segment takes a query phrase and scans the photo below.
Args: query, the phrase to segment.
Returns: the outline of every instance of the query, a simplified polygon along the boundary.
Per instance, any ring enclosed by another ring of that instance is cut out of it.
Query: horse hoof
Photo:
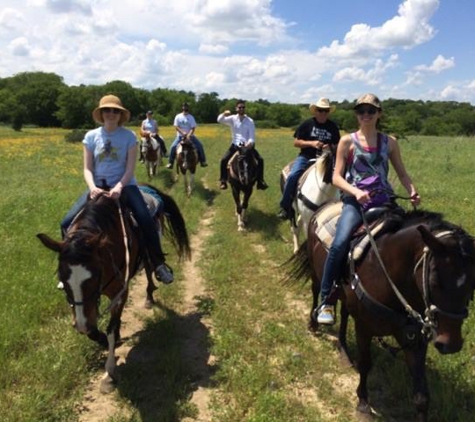
[[[115,383],[112,377],[108,374],[106,374],[106,375],[102,380],[100,386],[100,392],[103,394],[108,394],[112,393],[115,389],[116,388]]]
[[[147,299],[144,304],[144,308],[147,309],[152,309],[155,303],[154,300]]]
[[[370,405],[366,402],[360,402],[357,407],[357,411],[362,414],[364,415],[371,416],[372,414],[372,410]]]

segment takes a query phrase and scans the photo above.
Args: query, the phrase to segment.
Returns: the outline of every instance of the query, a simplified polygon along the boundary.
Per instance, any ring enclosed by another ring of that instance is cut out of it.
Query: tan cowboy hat
[[[379,99],[376,95],[369,93],[367,93],[360,97],[357,101],[354,108],[358,107],[360,105],[364,104],[368,104],[373,106],[380,110],[382,109],[380,100]]]
[[[311,112],[315,112],[316,109],[329,109],[330,113],[335,111],[336,107],[334,105],[330,105],[330,102],[328,98],[321,98],[315,103],[309,104],[309,108]]]
[[[118,109],[122,111],[120,120],[119,120],[118,124],[121,125],[129,121],[130,117],[130,113],[127,109],[123,107],[121,100],[115,95],[108,94],[104,96],[100,99],[99,105],[92,113],[93,119],[98,123],[103,124],[104,122],[102,114],[100,109],[107,108],[113,108]]]

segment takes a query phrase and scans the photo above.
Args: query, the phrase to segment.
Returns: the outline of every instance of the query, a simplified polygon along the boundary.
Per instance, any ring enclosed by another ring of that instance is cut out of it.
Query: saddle
[[[342,211],[343,205],[342,201],[333,201],[322,208],[313,215],[311,222],[318,224],[314,232],[327,252],[330,248],[336,233],[336,225]],[[394,226],[400,221],[398,217],[399,210],[395,208],[383,206],[384,207],[373,208],[364,213],[372,237],[376,238],[384,233],[394,229]],[[361,260],[369,249],[370,242],[370,238],[365,226],[361,225],[352,235],[349,258],[356,263]],[[389,211],[394,211],[395,218],[387,219],[386,216]]]

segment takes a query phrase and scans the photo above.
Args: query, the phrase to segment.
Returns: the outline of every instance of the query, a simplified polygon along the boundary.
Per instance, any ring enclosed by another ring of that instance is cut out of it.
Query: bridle
[[[468,316],[468,309],[466,306],[461,312],[450,312],[442,309],[433,303],[431,296],[429,280],[430,276],[429,271],[430,261],[433,256],[429,248],[425,246],[421,257],[414,267],[414,275],[422,264],[422,294],[425,305],[425,320],[430,323],[431,328],[436,328],[435,315],[439,314],[450,319],[459,320],[465,320]],[[445,231],[437,234],[436,237],[439,238],[453,234],[449,231]]]
[[[432,339],[437,327],[437,322],[436,315],[439,314],[450,319],[462,320],[468,317],[468,310],[466,306],[461,312],[450,312],[442,309],[433,303],[431,296],[430,285],[429,281],[430,275],[430,262],[434,257],[429,247],[424,246],[421,258],[419,259],[414,268],[413,272],[414,276],[422,264],[422,295],[425,306],[423,315],[414,309],[407,301],[393,282],[386,269],[363,212],[362,211],[363,220],[372,248],[386,278],[395,294],[409,316],[414,320],[420,324],[422,334],[428,341]],[[436,239],[451,235],[453,231],[443,231],[435,235]],[[353,277],[358,278],[355,271]]]

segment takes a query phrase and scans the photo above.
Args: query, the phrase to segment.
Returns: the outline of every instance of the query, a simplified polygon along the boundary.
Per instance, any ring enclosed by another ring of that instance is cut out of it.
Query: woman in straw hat
[[[309,108],[314,117],[303,122],[297,129],[294,134],[294,147],[300,148],[300,152],[293,164],[285,184],[280,204],[280,210],[277,216],[284,220],[291,218],[292,209],[292,205],[299,178],[311,164],[310,160],[315,158],[321,155],[324,149],[332,148],[336,151],[336,146],[340,138],[339,130],[336,124],[332,121],[328,119],[329,114],[334,111],[335,107],[330,105],[330,101],[326,98],[320,98],[316,103],[310,104]]]
[[[134,173],[137,156],[137,140],[135,134],[122,126],[130,119],[130,112],[124,108],[120,99],[114,95],[107,95],[102,97],[97,108],[92,113],[93,119],[102,126],[87,132],[83,141],[84,166],[83,171],[88,190],[78,199],[61,223],[63,236],[76,215],[84,206],[89,196],[93,199],[100,195],[105,194],[115,199],[120,199],[125,205],[131,209],[142,231],[145,244],[155,268],[155,275],[157,279],[165,283],[171,283],[173,279],[172,271],[166,264],[159,237],[153,220],[149,213],[145,202],[138,188]]]
[[[362,209],[371,199],[371,193],[364,189],[359,182],[369,175],[378,175],[386,191],[393,191],[388,181],[389,161],[390,161],[402,185],[409,194],[412,205],[419,205],[420,198],[404,166],[397,141],[391,136],[378,132],[377,123],[382,114],[381,101],[373,94],[366,94],[358,99],[354,108],[359,127],[358,131],[343,136],[338,146],[335,168],[333,176],[333,184],[342,191],[343,209],[337,224],[335,236],[325,262],[321,284],[321,303],[317,310],[318,314],[317,319],[318,323],[330,325],[334,323],[334,314],[333,305],[329,297],[334,281],[338,280],[344,267],[350,244],[351,237],[355,229],[362,224]]]

